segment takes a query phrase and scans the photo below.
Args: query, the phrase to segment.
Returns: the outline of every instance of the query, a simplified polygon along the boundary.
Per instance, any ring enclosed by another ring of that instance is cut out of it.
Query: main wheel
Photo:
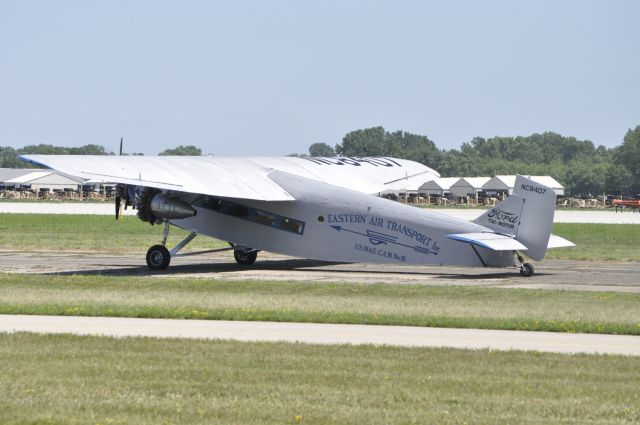
[[[155,270],[164,270],[169,266],[171,257],[170,253],[166,247],[162,245],[153,245],[148,251],[146,257],[147,264],[150,269]]]
[[[520,269],[520,274],[524,277],[531,277],[534,273],[534,268],[532,264],[528,263],[523,263]]]
[[[237,263],[241,265],[252,265],[256,260],[258,252],[257,250],[251,250],[235,249],[234,252],[234,257]]]

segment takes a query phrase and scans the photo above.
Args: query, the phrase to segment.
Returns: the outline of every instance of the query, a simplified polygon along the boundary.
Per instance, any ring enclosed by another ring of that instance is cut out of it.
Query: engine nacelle
[[[194,216],[198,213],[191,205],[186,202],[173,198],[168,198],[164,193],[156,193],[151,199],[148,205],[148,209],[156,219],[165,219],[165,220],[189,218]]]

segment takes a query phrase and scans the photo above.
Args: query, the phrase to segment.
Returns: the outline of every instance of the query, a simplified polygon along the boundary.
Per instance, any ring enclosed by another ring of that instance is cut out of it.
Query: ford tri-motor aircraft
[[[574,246],[571,242],[551,234],[556,197],[553,190],[523,176],[516,177],[514,194],[472,222],[459,219],[425,209],[413,207],[375,196],[405,179],[417,176],[427,181],[440,176],[436,171],[416,162],[393,158],[352,158],[242,157],[228,158],[207,156],[186,157],[23,155],[22,160],[56,170],[66,175],[117,184],[116,219],[123,205],[136,208],[138,217],[145,222],[165,225],[163,241],[148,250],[146,260],[150,269],[166,269],[174,256],[199,233],[230,242],[236,262],[245,265],[253,264],[260,250],[319,260],[346,262],[450,265],[477,267],[516,267],[524,277],[534,275],[533,265],[524,261],[522,253],[534,260],[542,260],[548,248]],[[187,230],[191,234],[171,250],[165,247],[171,224]]]

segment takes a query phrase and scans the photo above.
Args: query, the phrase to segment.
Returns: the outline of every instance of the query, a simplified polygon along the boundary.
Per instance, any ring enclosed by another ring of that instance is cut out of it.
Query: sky
[[[281,155],[306,152],[312,143],[323,142],[333,146],[349,131],[375,126],[427,135],[439,148],[456,149],[475,137],[516,136],[551,131],[611,147],[621,144],[625,133],[640,123],[640,2],[632,0],[603,1],[347,1],[65,1],[0,0],[0,146],[20,146],[43,143],[61,146],[102,145],[115,152],[123,136],[126,151],[153,154],[178,145],[196,145],[206,153],[218,155]]]

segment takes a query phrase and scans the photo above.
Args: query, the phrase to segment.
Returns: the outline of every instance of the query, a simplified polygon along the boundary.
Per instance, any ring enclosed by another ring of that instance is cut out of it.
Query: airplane
[[[516,268],[522,276],[531,277],[535,267],[524,259],[524,255],[536,261],[543,259],[548,248],[576,246],[571,242],[551,233],[557,195],[552,189],[521,175],[517,176],[513,194],[473,221],[459,219],[440,213],[399,203],[376,195],[410,178],[429,180],[440,177],[436,171],[420,163],[389,157],[230,157],[39,155],[21,155],[22,160],[74,177],[116,183],[116,220],[128,205],[136,209],[140,220],[153,224],[165,224],[161,243],[149,248],[146,257],[147,266],[154,271],[166,269],[174,257],[197,235],[205,235],[229,242],[237,263],[248,267],[255,262],[259,251],[269,251],[298,257],[335,262],[408,264]],[[170,251],[166,245],[171,225],[186,229],[190,234]]]

